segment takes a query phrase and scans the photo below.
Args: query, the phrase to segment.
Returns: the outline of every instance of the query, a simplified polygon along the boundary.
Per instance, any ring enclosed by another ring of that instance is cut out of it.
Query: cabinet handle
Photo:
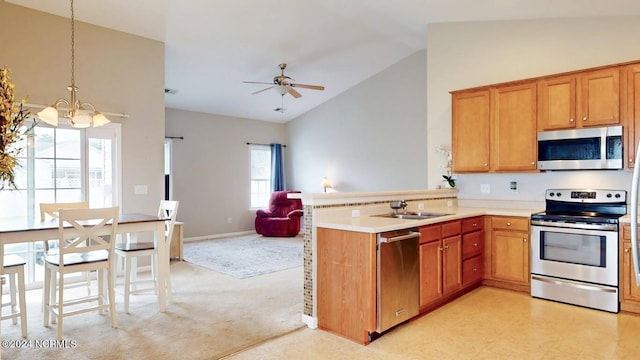
[[[439,249],[440,251],[444,251],[444,248],[443,247],[439,247]]]
[[[585,121],[589,120],[588,119],[587,115],[586,117],[585,115],[582,120]]]
[[[629,253],[629,249],[624,249],[625,254],[626,253]]]
[[[526,237],[525,239],[524,237],[523,240],[526,244],[527,240]]]
[[[477,272],[477,268],[474,267],[472,270],[473,272]]]
[[[474,243],[473,247],[474,245],[474,247],[478,247],[478,243],[476,243],[478,242]]]
[[[570,123],[573,123],[574,122],[574,118],[570,118],[569,122],[570,120]]]
[[[476,227],[477,225],[477,223],[473,223],[472,226],[472,227]]]
[[[507,226],[511,226],[511,223],[509,222],[506,223]]]
[[[447,245],[445,246],[444,247],[445,250],[449,248],[449,246]]]
[[[487,167],[488,165],[488,163],[484,163],[484,167]]]
[[[535,162],[533,161],[532,160],[531,165],[535,165]]]

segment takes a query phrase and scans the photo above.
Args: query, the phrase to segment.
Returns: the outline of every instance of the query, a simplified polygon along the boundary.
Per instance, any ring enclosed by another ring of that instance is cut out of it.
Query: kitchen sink
[[[449,213],[425,212],[407,212],[405,213],[399,213],[395,214],[393,213],[374,215],[372,216],[378,217],[382,217],[402,219],[410,219],[421,220],[450,215],[454,215]]]

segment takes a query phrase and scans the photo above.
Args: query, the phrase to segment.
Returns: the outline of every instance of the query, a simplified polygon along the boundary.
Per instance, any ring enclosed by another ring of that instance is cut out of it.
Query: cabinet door
[[[616,67],[614,68],[606,69],[589,72],[579,75],[578,118],[583,127],[592,126],[615,125],[620,123],[620,113],[619,109],[620,101],[620,69]]]
[[[461,288],[462,284],[461,264],[462,254],[462,242],[460,235],[444,239],[442,240],[443,250],[443,294],[446,295]]]
[[[420,307],[423,307],[436,300],[440,299],[443,293],[442,288],[442,255],[441,240],[420,244]]]
[[[454,172],[488,172],[490,159],[490,90],[481,90],[472,92],[456,93],[452,95],[452,166]]]
[[[529,264],[529,252],[528,233],[513,231],[494,231],[492,242],[492,276],[497,279],[523,283],[530,283]]]
[[[640,288],[636,284],[633,267],[632,261],[631,246],[631,242],[623,242],[623,254],[622,265],[620,270],[621,278],[621,297],[622,301],[633,301],[640,302]]]
[[[494,93],[494,114],[491,150],[492,156],[491,169],[495,171],[518,171],[537,170],[537,153],[536,82],[532,83],[495,88]]]
[[[576,123],[575,121],[576,109],[576,80],[574,76],[565,76],[556,78],[542,80],[538,81],[538,106],[537,119],[538,131],[561,129],[574,128]]]
[[[627,91],[626,102],[626,108],[627,128],[625,132],[628,136],[628,140],[625,145],[627,150],[627,160],[628,167],[632,168],[635,163],[635,158],[638,141],[640,141],[640,65],[631,65],[626,68]]]

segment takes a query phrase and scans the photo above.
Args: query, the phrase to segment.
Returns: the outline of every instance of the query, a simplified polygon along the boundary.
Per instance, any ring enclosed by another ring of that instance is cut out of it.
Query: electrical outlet
[[[360,217],[360,210],[358,209],[354,209],[351,211],[352,217],[356,218],[359,217]]]
[[[419,203],[417,206],[418,211],[420,211],[424,210],[424,205],[423,203]]]
[[[481,184],[480,187],[480,192],[483,193],[490,193],[490,184]]]
[[[148,192],[148,187],[145,185],[135,185],[134,190],[134,194],[137,195],[146,195]]]
[[[227,223],[230,224],[232,223],[232,218],[230,217],[227,218]]]

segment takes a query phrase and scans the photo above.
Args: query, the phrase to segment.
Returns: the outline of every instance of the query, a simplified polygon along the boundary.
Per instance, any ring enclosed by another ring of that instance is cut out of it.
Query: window
[[[268,203],[271,192],[271,151],[269,146],[265,145],[250,145],[250,180],[251,184],[250,195],[251,202],[250,207],[252,209],[264,208],[268,207]]]
[[[24,139],[15,145],[22,149],[19,159],[19,165],[16,169],[16,182],[17,190],[13,191],[8,190],[0,191],[0,217],[11,217],[18,216],[39,219],[39,204],[43,202],[66,202],[89,201],[91,207],[107,207],[119,203],[118,158],[117,153],[120,124],[110,124],[100,128],[75,129],[62,126],[56,128],[40,126],[33,127]],[[42,243],[27,243],[25,244],[13,244],[5,246],[5,253],[16,253],[27,261],[26,282],[32,284],[42,281],[44,271],[42,267]]]

